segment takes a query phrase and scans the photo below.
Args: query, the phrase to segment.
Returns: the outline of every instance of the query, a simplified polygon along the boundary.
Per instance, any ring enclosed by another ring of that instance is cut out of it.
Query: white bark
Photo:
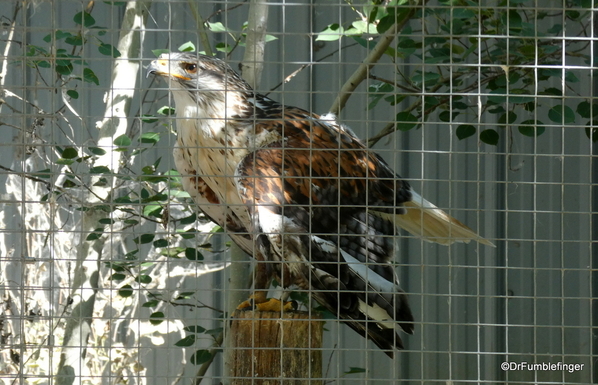
[[[263,67],[266,39],[268,12],[268,7],[267,0],[252,0],[250,3],[247,29],[246,34],[246,48],[242,64],[242,76],[255,90],[259,86]]]
[[[96,295],[98,289],[99,269],[102,257],[102,250],[106,240],[104,236],[93,242],[84,240],[96,227],[99,219],[106,215],[93,209],[96,204],[109,197],[116,180],[112,180],[112,186],[93,186],[99,177],[92,179],[91,193],[88,199],[90,210],[84,212],[81,225],[82,235],[77,249],[72,290],[71,294],[73,311],[67,322],[56,383],[60,385],[81,383],[82,370],[86,367],[84,360]],[[98,146],[107,152],[98,158],[93,166],[108,166],[116,175],[121,168],[120,159],[121,153],[114,151],[113,142],[115,138],[126,133],[128,125],[129,112],[139,74],[141,49],[150,1],[132,1],[127,4],[117,47],[122,56],[115,59],[112,76],[110,91],[106,97],[105,119],[97,124],[99,132]]]
[[[258,89],[263,68],[265,50],[268,13],[268,5],[266,0],[251,0],[249,10],[246,43],[246,48],[242,65],[242,76],[254,89]],[[250,283],[251,271],[250,261],[248,257],[238,246],[234,245],[231,250],[231,263],[228,291],[228,299],[227,308],[228,314],[231,314],[241,302],[247,299],[249,293],[248,288]],[[231,361],[230,349],[228,345],[229,338],[226,338],[225,348],[224,352],[225,368],[227,375],[232,364]]]

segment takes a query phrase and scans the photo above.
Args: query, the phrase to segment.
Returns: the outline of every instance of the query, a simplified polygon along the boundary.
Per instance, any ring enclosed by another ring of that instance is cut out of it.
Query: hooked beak
[[[169,76],[168,67],[168,60],[160,58],[157,59],[152,61],[148,67],[146,77],[148,77],[151,75]]]
[[[157,75],[165,77],[171,77],[175,78],[179,80],[183,80],[187,81],[191,79],[190,78],[179,73],[178,72],[178,67],[174,61],[169,61],[168,57],[164,57],[164,55],[160,55],[158,59],[152,61],[149,66],[147,72],[146,77],[149,77],[151,75]]]

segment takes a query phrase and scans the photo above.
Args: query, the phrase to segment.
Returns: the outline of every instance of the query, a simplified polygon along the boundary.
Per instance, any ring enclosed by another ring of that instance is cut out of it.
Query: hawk
[[[296,107],[283,105],[257,93],[222,60],[198,54],[172,53],[162,55],[150,64],[148,73],[164,77],[176,105],[177,141],[174,150],[175,165],[182,177],[183,186],[203,212],[213,221],[223,227],[238,245],[257,260],[252,305],[260,309],[277,302],[278,309],[285,304],[265,298],[267,290],[273,277],[284,287],[293,286],[308,292],[311,297],[362,335],[370,339],[391,357],[393,348],[404,348],[398,330],[413,334],[414,320],[406,294],[401,288],[392,262],[398,226],[426,240],[446,245],[473,240],[488,245],[492,244],[420,196],[375,153],[369,150],[349,128],[338,123],[333,115],[321,116]]]

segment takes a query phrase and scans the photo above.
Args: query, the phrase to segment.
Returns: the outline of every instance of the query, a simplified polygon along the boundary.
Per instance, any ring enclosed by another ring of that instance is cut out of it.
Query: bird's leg
[[[276,312],[297,310],[297,305],[295,301],[286,302],[273,298],[267,299],[267,293],[271,280],[271,270],[267,263],[262,260],[258,260],[255,273],[254,292],[249,299],[245,301],[238,306],[238,310],[249,310],[254,309],[260,311],[271,311]]]

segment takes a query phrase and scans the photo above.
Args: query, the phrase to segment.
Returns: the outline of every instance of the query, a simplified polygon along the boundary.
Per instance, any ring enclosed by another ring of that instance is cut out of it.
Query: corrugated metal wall
[[[594,177],[593,148],[582,127],[549,127],[541,137],[511,139],[507,128],[501,127],[502,139],[496,148],[473,140],[457,141],[452,125],[431,122],[416,130],[391,135],[374,148],[423,195],[493,241],[497,249],[474,245],[436,246],[407,237],[401,238],[397,262],[403,287],[409,292],[417,322],[415,335],[406,337],[406,349],[394,362],[335,320],[326,323],[325,358],[329,376],[344,384],[495,382],[532,383],[543,381],[578,383],[592,383],[594,338],[592,262],[592,188]],[[339,48],[340,53],[313,65],[269,95],[274,99],[324,114],[331,105],[338,90],[362,60],[365,50],[360,47],[345,47],[346,42],[316,42],[313,35],[332,21],[345,22],[355,18],[346,2],[270,2],[269,32],[279,38],[267,45],[265,69],[260,89],[265,93],[304,63],[311,63]],[[29,180],[10,177],[2,170],[0,188],[4,228],[0,237],[3,278],[10,277],[12,289],[22,286],[26,274],[47,274],[43,295],[49,298],[68,272],[56,271],[48,257],[51,250],[75,247],[78,234],[63,234],[52,218],[40,218],[34,202],[27,202],[26,194],[44,195],[44,186]],[[72,100],[73,108],[83,116],[80,121],[69,109],[63,112],[70,123],[48,114],[34,132],[37,152],[30,156],[23,153],[33,139],[15,127],[31,127],[42,112],[26,103],[7,97],[19,110],[2,109],[0,164],[21,173],[42,169],[40,157],[53,156],[44,143],[65,141],[71,135],[81,146],[95,137],[95,123],[103,118],[103,95],[110,78],[111,60],[90,48],[81,54],[101,80],[99,88],[83,82],[78,100]],[[60,85],[55,78],[50,85],[41,81],[35,70],[24,65],[25,44],[45,45],[42,38],[52,31],[69,29],[74,15],[87,4],[79,1],[41,1],[22,10],[18,35],[23,44],[14,44],[10,52],[11,65],[4,89],[24,95],[46,113],[61,106],[60,95],[46,90]],[[150,5],[150,17],[143,44],[145,65],[153,58],[152,48],[175,48],[189,40],[200,46],[196,25],[186,2],[154,1]],[[146,370],[143,382],[150,384],[191,380],[197,368],[188,363],[182,370],[183,352],[173,346],[181,332],[163,333],[166,339],[158,346],[154,334],[143,337],[138,356]],[[363,138],[375,135],[402,107],[367,110],[368,96],[362,86],[351,98],[340,118]],[[197,300],[219,307],[227,285],[226,273],[173,277],[163,290],[185,289],[202,291]],[[585,364],[585,369],[579,372],[503,371],[499,365],[503,362],[560,362]],[[93,14],[97,24],[109,28],[106,40],[116,44],[123,8],[97,2]],[[148,150],[130,166],[135,173],[161,156],[163,170],[173,167],[170,151],[172,136],[157,149]],[[200,321],[219,325],[212,315],[172,308],[167,316],[191,323]],[[247,18],[247,4],[213,18],[236,30]],[[139,91],[132,110],[142,115],[157,107],[141,101],[151,83],[141,70],[138,81]],[[203,16],[239,3],[203,2],[197,4]],[[395,77],[394,64],[386,62],[374,67],[377,76]],[[137,309],[121,327],[137,328],[135,319],[148,319],[146,309]],[[39,310],[56,317],[65,298],[52,298],[53,307]],[[587,97],[594,96],[593,82],[581,82],[577,94]],[[132,120],[130,129],[144,132],[160,129],[162,123],[140,126]],[[44,247],[32,248],[31,243],[48,234],[43,230],[34,235],[35,229],[52,229]],[[367,374],[340,376],[351,367],[369,368]],[[4,1],[0,13],[7,17],[15,3]],[[213,42],[232,41],[226,34],[210,34]],[[241,48],[229,59],[234,68],[242,55]],[[220,360],[210,373],[216,377],[223,374]],[[115,340],[104,343],[116,345],[129,343],[113,333]],[[190,265],[168,261],[168,270]],[[114,245],[110,258],[119,256],[120,246]],[[589,69],[583,67],[579,74],[590,80]],[[20,203],[11,191],[21,189]],[[221,261],[227,256],[217,255],[210,258]],[[482,124],[495,124],[483,117]],[[0,382],[11,383],[0,374]],[[145,254],[147,261],[157,257]]]

